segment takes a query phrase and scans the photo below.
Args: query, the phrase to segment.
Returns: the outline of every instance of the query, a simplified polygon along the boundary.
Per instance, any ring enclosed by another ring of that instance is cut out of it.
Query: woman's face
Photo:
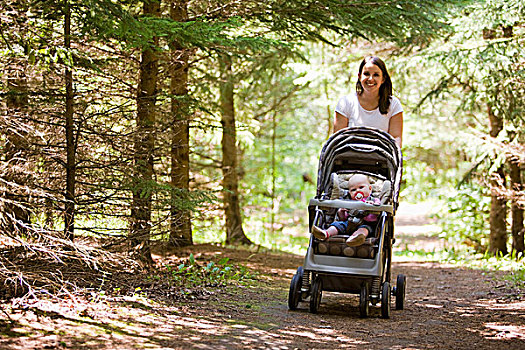
[[[371,62],[367,62],[363,67],[362,71],[358,76],[364,91],[371,92],[378,92],[381,85],[384,81],[384,77],[382,71],[378,66]]]

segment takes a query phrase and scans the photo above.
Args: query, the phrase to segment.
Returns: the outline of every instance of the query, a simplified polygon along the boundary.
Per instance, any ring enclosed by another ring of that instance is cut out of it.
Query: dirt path
[[[228,288],[222,291],[188,298],[185,302],[169,306],[137,296],[126,299],[101,298],[79,311],[74,300],[63,300],[60,305],[42,302],[34,308],[0,313],[0,325],[4,329],[0,343],[1,349],[218,349],[340,349],[525,349],[525,298],[496,278],[499,272],[486,273],[427,262],[414,262],[397,259],[393,265],[393,276],[403,272],[408,279],[406,310],[392,312],[391,320],[380,319],[380,309],[371,308],[371,318],[359,319],[358,295],[331,293],[324,293],[318,315],[309,313],[307,304],[300,304],[299,311],[288,311],[287,296],[291,277],[297,267],[303,263],[303,257],[286,254],[257,253],[249,250],[232,250],[210,245],[204,245],[178,251],[179,256],[188,256],[191,251],[199,262],[223,256],[259,272],[259,281],[252,287]],[[399,213],[396,224],[399,249],[414,247],[429,249],[443,243],[428,237],[432,229],[423,212],[417,217],[417,208],[405,208],[409,215]]]

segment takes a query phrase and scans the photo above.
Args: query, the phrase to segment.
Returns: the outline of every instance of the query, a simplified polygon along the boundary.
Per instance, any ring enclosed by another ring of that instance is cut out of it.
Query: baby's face
[[[356,200],[360,200],[364,198],[366,198],[365,199],[369,197],[371,192],[371,185],[366,181],[355,181],[357,182],[350,183],[349,186],[349,192],[351,199]]]

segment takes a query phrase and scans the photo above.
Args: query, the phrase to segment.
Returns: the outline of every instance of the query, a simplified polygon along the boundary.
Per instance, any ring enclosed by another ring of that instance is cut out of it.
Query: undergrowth
[[[149,298],[175,301],[188,297],[200,297],[213,294],[213,290],[231,283],[243,284],[256,278],[255,274],[249,271],[246,267],[232,264],[227,257],[216,261],[197,262],[192,253],[187,259],[178,260],[175,264],[158,267],[144,266],[129,257],[127,253],[113,252],[98,248],[93,242],[83,243],[79,240],[73,242],[45,235],[37,243],[30,240],[9,240],[0,235],[0,240],[8,243],[0,248],[0,276],[3,282],[0,291],[0,300],[16,299],[17,304],[22,305],[49,297],[60,299],[75,296],[86,296],[89,300],[94,301],[120,296],[142,296]]]
[[[140,293],[147,298],[174,301],[188,299],[200,299],[205,298],[209,295],[214,294],[216,290],[231,284],[238,284],[243,285],[251,283],[257,278],[256,274],[250,271],[244,266],[232,264],[227,257],[223,258],[216,262],[212,261],[199,263],[191,253],[188,258],[181,261],[175,265],[166,265],[156,269],[147,275],[145,279],[140,285]]]
[[[255,278],[255,274],[249,271],[246,267],[229,263],[229,258],[225,257],[216,262],[211,261],[202,265],[197,262],[193,254],[190,254],[189,258],[182,262],[176,266],[166,265],[164,269],[148,278],[156,280],[160,279],[163,274],[166,282],[175,285],[195,286],[210,285],[214,286],[219,285],[224,285],[230,282],[234,281],[242,284]]]

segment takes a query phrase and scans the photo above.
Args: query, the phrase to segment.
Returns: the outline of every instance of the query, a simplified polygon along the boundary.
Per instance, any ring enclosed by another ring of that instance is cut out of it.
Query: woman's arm
[[[389,131],[388,129],[389,134],[393,137],[400,148],[401,148],[402,144],[403,121],[403,112],[401,112],[391,117],[389,125]],[[335,125],[334,128],[335,130]]]
[[[337,111],[335,114],[334,129],[334,133],[344,128],[348,127],[348,118],[347,118],[339,113]]]

